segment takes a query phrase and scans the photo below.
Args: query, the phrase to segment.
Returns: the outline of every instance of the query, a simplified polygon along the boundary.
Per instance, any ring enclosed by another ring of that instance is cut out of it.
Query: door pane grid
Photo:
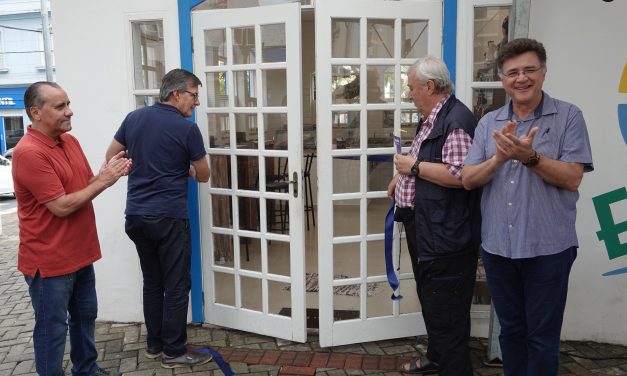
[[[199,116],[199,123],[206,124],[210,158],[217,157],[211,167],[215,167],[212,181],[221,171],[225,178],[206,188],[202,186],[201,207],[204,212],[203,221],[209,224],[203,231],[204,238],[212,239],[209,246],[227,245],[219,253],[224,260],[217,264],[212,256],[204,259],[208,275],[205,287],[213,292],[206,295],[206,308],[213,323],[293,340],[303,340],[305,336],[304,310],[297,309],[286,316],[277,315],[282,307],[291,307],[291,302],[305,306],[299,289],[304,286],[296,276],[305,272],[294,259],[302,259],[302,234],[275,234],[268,232],[267,210],[275,200],[294,206],[293,200],[288,192],[269,190],[266,179],[267,173],[272,174],[272,168],[265,160],[294,159],[295,149],[288,149],[287,125],[274,126],[265,118],[275,116],[281,119],[300,118],[301,107],[299,100],[300,83],[287,65],[288,55],[295,69],[300,66],[300,38],[294,38],[298,32],[300,8],[297,4],[286,4],[267,9],[240,10],[237,15],[219,11],[201,11],[193,15],[195,49],[205,52],[195,60],[195,71],[203,73],[203,86],[212,88],[203,91],[201,101],[209,101]],[[268,274],[269,258],[282,251],[288,267],[274,270],[277,274]],[[217,206],[228,207],[230,220],[220,220],[229,227],[215,227],[210,213],[220,211]],[[273,85],[290,79],[290,88],[281,91],[282,96],[271,97],[275,91]],[[289,94],[296,102],[288,107],[280,101]],[[212,206],[213,196],[225,198]],[[268,302],[270,294],[274,296],[279,305]],[[297,218],[293,221],[296,229],[303,218]],[[294,147],[300,147],[301,142],[291,139]],[[300,168],[300,163],[294,161],[291,168]],[[274,147],[278,142],[283,144],[278,150]],[[271,22],[260,26],[259,20]],[[274,140],[274,145],[267,145],[267,140]],[[219,121],[208,122],[210,116]]]

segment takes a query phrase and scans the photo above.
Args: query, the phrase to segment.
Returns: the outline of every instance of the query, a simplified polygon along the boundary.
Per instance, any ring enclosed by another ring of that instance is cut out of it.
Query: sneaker
[[[195,352],[188,350],[186,353],[178,357],[170,357],[165,354],[163,354],[161,362],[161,367],[166,368],[191,367],[192,366],[204,364],[210,362],[212,359],[212,355],[208,353]]]
[[[161,348],[153,347],[147,347],[145,351],[145,357],[149,359],[156,359],[162,356],[162,350]]]
[[[101,368],[97,366],[96,372],[91,375],[94,376],[123,376],[123,373],[118,372],[114,371],[108,371]]]

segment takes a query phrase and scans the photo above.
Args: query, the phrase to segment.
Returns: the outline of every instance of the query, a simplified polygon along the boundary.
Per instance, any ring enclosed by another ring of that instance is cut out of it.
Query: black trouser
[[[167,356],[177,357],[186,353],[186,347],[187,335],[186,330],[189,296],[191,285],[190,269],[191,261],[191,241],[189,223],[187,219],[178,219],[148,215],[127,215],[125,229],[127,234],[135,244],[139,256],[143,277],[143,301],[144,315],[147,332],[147,346],[154,349],[162,349]]]
[[[419,262],[417,266],[418,271],[415,275],[417,290],[428,335],[429,344],[426,356],[432,361],[439,364],[439,376],[445,376],[458,375],[469,376],[473,374],[468,343],[470,334],[470,309],[474,287],[478,257],[476,252],[469,252],[459,256]]]

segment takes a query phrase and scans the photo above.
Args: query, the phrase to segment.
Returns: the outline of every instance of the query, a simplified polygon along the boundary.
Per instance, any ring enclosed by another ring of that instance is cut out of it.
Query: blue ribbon
[[[229,365],[222,357],[218,352],[208,347],[204,347],[196,350],[195,351],[203,353],[209,353],[212,355],[213,359],[217,364],[225,376],[237,376],[231,369]]]
[[[394,218],[395,200],[393,199],[385,219],[385,236],[384,240],[385,250],[385,258],[387,278],[390,285],[393,291],[391,298],[393,300],[399,300],[403,298],[397,291],[399,286],[399,282],[394,269],[393,256]],[[400,247],[399,249],[399,267],[400,265]]]

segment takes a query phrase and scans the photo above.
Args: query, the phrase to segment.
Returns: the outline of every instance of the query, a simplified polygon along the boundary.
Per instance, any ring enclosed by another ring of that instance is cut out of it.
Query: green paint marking
[[[604,241],[608,254],[610,260],[616,258],[627,255],[627,243],[620,244],[619,234],[627,231],[627,220],[620,223],[615,223],[610,206],[612,204],[623,200],[627,200],[627,190],[625,186],[598,196],[592,198],[601,229],[596,233],[599,240]]]

